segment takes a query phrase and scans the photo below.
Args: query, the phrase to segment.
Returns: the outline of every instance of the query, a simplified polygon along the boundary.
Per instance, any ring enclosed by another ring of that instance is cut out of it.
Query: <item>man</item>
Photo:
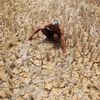
[[[65,55],[66,53],[66,45],[64,37],[64,29],[62,25],[61,26],[60,21],[55,19],[56,20],[54,20],[51,22],[49,22],[41,27],[37,28],[29,38],[29,40],[32,40],[33,35],[40,31],[48,38],[46,39],[50,39],[54,40],[55,43],[58,43],[60,41],[62,48],[62,49]]]

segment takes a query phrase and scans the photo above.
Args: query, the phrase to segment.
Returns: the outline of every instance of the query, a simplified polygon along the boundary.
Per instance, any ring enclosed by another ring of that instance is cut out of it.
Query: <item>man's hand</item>
[[[28,39],[29,41],[32,40],[32,36],[31,35]]]
[[[32,40],[33,35],[34,35],[42,29],[38,28],[37,28],[28,39],[28,40]]]

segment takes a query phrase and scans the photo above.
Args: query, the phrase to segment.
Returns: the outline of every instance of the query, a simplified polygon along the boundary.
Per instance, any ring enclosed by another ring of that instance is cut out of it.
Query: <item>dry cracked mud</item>
[[[100,100],[100,0],[0,0],[0,100]],[[65,37],[67,45],[67,57],[64,57],[61,48],[55,48],[53,43],[51,43],[45,40],[45,36],[40,32],[34,36],[32,41],[28,41],[28,36],[32,33],[34,29],[45,21],[54,19],[55,18],[59,18],[64,25]]]

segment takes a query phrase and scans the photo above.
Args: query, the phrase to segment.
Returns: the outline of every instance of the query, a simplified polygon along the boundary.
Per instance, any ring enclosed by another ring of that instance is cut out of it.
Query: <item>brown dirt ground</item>
[[[0,0],[0,100],[100,100],[100,0]],[[54,44],[49,42],[45,41],[45,36],[43,36],[41,32],[34,36],[32,41],[28,41],[27,39],[34,29],[45,21],[54,19],[56,18],[60,19],[64,25],[65,31],[65,35],[67,46],[67,57],[64,57],[61,48],[54,48]]]

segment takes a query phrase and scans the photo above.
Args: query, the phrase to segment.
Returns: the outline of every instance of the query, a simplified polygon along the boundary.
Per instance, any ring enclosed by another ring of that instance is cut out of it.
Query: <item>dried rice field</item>
[[[100,100],[100,0],[0,0],[0,100]],[[36,27],[41,25],[45,21],[51,20],[56,18],[60,19],[64,25],[64,29],[65,37],[67,45],[67,57],[64,57],[61,48],[55,48],[53,43],[49,43],[48,41],[45,41],[45,36],[40,32],[33,37],[32,41],[28,41],[28,38],[33,31]]]

